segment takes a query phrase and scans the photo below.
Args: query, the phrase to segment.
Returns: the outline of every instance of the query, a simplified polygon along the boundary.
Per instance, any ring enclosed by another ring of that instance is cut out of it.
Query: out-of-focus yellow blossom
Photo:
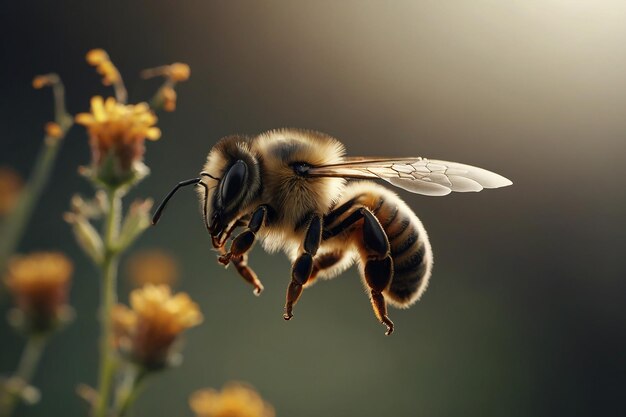
[[[98,73],[103,77],[102,81],[104,85],[109,86],[121,81],[121,77],[119,72],[115,66],[111,61],[108,54],[102,49],[92,49],[86,54],[86,59],[89,64],[95,67]]]
[[[204,320],[197,304],[193,302],[186,293],[180,293],[173,295],[169,286],[149,284],[140,289],[132,290],[130,297],[131,309],[121,305],[112,311],[112,316],[116,333],[114,338],[122,351],[128,354],[133,361],[149,369],[159,369],[167,365],[172,353],[172,346],[178,337],[184,330],[198,325]]]
[[[275,412],[272,406],[263,400],[261,396],[251,387],[240,383],[229,383],[219,392],[213,389],[204,389],[197,391],[191,395],[189,402],[191,408],[198,417],[275,417]]]
[[[102,64],[104,62],[110,61],[108,54],[103,49],[97,48],[89,51],[86,55],[86,60],[90,65],[95,66]]]
[[[134,254],[129,260],[127,264],[127,273],[132,283],[138,287],[148,284],[162,284],[173,285],[178,279],[179,272],[177,262],[171,255],[161,250],[147,250]]]
[[[0,216],[7,214],[14,208],[18,200],[23,184],[21,177],[12,169],[5,167],[0,167]]]
[[[166,111],[171,112],[176,109],[177,101],[177,94],[174,88],[178,82],[182,82],[188,80],[190,76],[190,69],[189,65],[182,63],[173,63],[173,64],[147,69],[141,72],[141,76],[144,78],[151,78],[159,76],[165,77],[166,79],[163,85],[158,91],[153,101],[153,106],[158,108],[162,107]]]
[[[174,63],[169,66],[168,71],[168,75],[173,81],[180,82],[188,80],[190,76],[190,68],[188,64],[182,63]]]
[[[114,347],[119,349],[124,343],[128,343],[137,322],[137,314],[132,310],[121,304],[116,304],[111,311],[113,327],[113,339]]]
[[[70,281],[73,270],[73,264],[64,254],[56,252],[41,252],[23,256],[14,257],[9,263],[5,282],[16,303],[17,307],[23,314],[29,327],[38,330],[46,330],[66,316],[69,308],[67,301]]]
[[[63,135],[63,131],[61,127],[58,123],[54,122],[49,122],[45,125],[44,129],[47,136],[54,139],[58,139],[62,137]]]
[[[165,111],[172,112],[176,110],[177,95],[176,91],[171,87],[164,87],[162,91],[163,99],[163,107]]]
[[[86,127],[89,134],[92,153],[92,166],[97,169],[101,167],[110,155],[113,159],[113,173],[108,174],[117,177],[112,180],[123,181],[125,177],[131,175],[135,164],[142,161],[145,150],[144,139],[155,140],[160,138],[161,132],[155,125],[158,119],[145,102],[134,105],[126,105],[117,102],[115,98],[110,97],[105,100],[99,96],[94,96],[91,101],[91,113],[79,113],[75,118],[75,122]]]
[[[141,76],[146,79],[155,77],[160,76],[166,77],[174,83],[186,81],[190,78],[190,68],[188,64],[182,63],[173,63],[173,64],[161,66],[153,68],[146,69],[142,71]]]
[[[42,75],[35,76],[32,82],[33,88],[37,89],[41,89],[48,86],[51,86],[59,82],[59,77],[55,74],[48,74]]]

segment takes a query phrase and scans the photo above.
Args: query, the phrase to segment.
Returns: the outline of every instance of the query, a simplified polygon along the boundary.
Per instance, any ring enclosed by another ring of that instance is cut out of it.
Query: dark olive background
[[[136,406],[136,416],[188,416],[187,395],[201,386],[219,387],[228,380],[248,380],[276,407],[279,416],[526,416],[625,415],[626,382],[626,265],[624,261],[626,121],[626,8],[622,1],[484,1],[344,2],[73,1],[3,2],[0,8],[0,161],[27,175],[40,144],[43,124],[52,118],[50,92],[31,89],[32,76],[56,70],[66,82],[70,112],[86,111],[91,94],[111,94],[83,59],[90,48],[104,47],[124,74],[132,102],[147,99],[159,83],[139,80],[140,69],[176,61],[190,63],[193,77],[179,88],[178,111],[160,116],[163,139],[149,144],[146,160],[153,173],[131,195],[159,198],[177,181],[196,175],[212,145],[225,134],[252,133],[289,125],[326,131],[343,141],[352,155],[420,155],[475,164],[512,178],[514,186],[504,189],[434,198],[399,193],[421,217],[431,236],[436,265],[429,290],[418,304],[408,310],[391,310],[397,333],[388,338],[374,318],[355,270],[308,289],[288,324],[281,317],[290,265],[282,254],[270,256],[255,248],[251,262],[267,287],[258,299],[234,272],[217,266],[191,190],[180,192],[158,228],[148,230],[135,248],[166,248],[182,262],[183,278],[179,286],[200,303],[206,322],[188,333],[183,365],[151,380]],[[73,394],[76,384],[96,382],[98,273],[77,248],[61,216],[74,192],[92,192],[75,170],[90,159],[83,128],[73,128],[19,250],[62,249],[77,263],[71,299],[79,314],[75,323],[52,340],[34,382],[44,396],[36,407],[19,409],[19,416],[85,416],[87,407]],[[0,326],[0,371],[13,370],[23,342],[3,322]],[[129,286],[121,285],[121,299],[126,300]]]

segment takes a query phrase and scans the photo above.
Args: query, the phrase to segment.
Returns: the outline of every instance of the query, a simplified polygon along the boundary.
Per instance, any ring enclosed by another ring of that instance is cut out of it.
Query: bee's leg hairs
[[[344,252],[340,250],[329,252],[316,256],[313,260],[313,269],[311,274],[307,282],[307,286],[311,285],[314,282],[318,275],[320,273],[335,266],[344,259]]]

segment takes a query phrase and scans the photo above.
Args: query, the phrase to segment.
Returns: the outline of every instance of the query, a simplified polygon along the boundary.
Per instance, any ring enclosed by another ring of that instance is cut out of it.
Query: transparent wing
[[[432,196],[441,196],[446,195],[453,191],[458,192],[478,192],[485,188],[497,188],[512,185],[511,181],[500,175],[484,169],[460,163],[429,159],[417,157],[405,158],[376,158],[352,157],[339,164],[328,165],[309,168],[308,175],[315,177],[338,177],[364,179],[382,179],[395,186],[414,193]]]

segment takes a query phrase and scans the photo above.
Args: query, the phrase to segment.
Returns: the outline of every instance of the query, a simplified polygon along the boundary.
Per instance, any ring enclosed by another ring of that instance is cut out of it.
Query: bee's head
[[[229,234],[229,230],[234,226],[241,216],[252,209],[250,206],[259,195],[260,189],[260,175],[258,159],[250,152],[247,138],[239,136],[230,136],[223,139],[213,148],[209,154],[201,176],[199,191],[206,226],[213,239],[213,246],[222,247]]]
[[[202,208],[203,219],[208,230],[212,237],[214,247],[219,248],[223,246],[229,235],[229,231],[241,217],[252,210],[251,206],[259,195],[261,190],[260,173],[258,160],[249,149],[249,139],[243,136],[229,136],[221,140],[213,147],[208,156],[204,168],[199,177],[179,182],[164,199],[155,212],[152,222],[154,225],[158,222],[167,203],[179,188],[190,185],[197,185]]]

